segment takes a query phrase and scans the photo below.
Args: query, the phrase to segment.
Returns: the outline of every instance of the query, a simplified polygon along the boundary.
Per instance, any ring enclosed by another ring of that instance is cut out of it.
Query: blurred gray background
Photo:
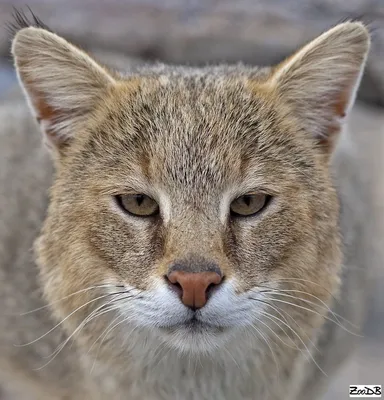
[[[348,385],[353,384],[384,384],[384,267],[380,260],[384,260],[384,243],[376,239],[384,236],[384,112],[384,0],[166,0],[28,0],[28,5],[51,29],[96,55],[99,60],[113,67],[122,69],[130,63],[159,60],[171,63],[205,64],[209,62],[242,62],[258,65],[269,65],[280,61],[301,45],[336,23],[349,18],[358,18],[370,24],[373,37],[373,44],[359,95],[359,99],[351,118],[351,132],[359,152],[372,160],[372,168],[366,178],[383,184],[374,185],[371,195],[377,200],[378,215],[372,229],[372,250],[375,261],[369,276],[369,304],[363,338],[358,347],[332,382],[325,400],[348,400]],[[0,0],[0,102],[6,102],[20,96],[9,54],[9,36],[6,29],[6,23],[12,20],[13,7],[21,8],[28,14],[25,0]]]

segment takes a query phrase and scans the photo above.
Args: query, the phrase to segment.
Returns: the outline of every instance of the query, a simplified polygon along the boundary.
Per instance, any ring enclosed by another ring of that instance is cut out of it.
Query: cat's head
[[[339,285],[338,277],[342,262],[338,226],[338,201],[329,170],[333,150],[344,119],[352,106],[369,46],[369,34],[360,22],[346,22],[328,31],[273,68],[261,69],[246,66],[193,68],[157,65],[124,75],[112,72],[97,63],[84,52],[53,33],[38,27],[27,27],[16,33],[12,49],[18,74],[31,108],[41,127],[56,164],[56,175],[52,189],[48,214],[36,247],[45,294],[68,331],[85,343],[93,343],[99,338],[103,349],[137,346],[141,349],[153,346],[149,336],[171,348],[197,353],[215,351],[246,331],[250,346],[263,346],[262,333],[268,338],[274,334],[300,346],[320,323]],[[136,335],[133,346],[129,334]],[[103,332],[110,339],[101,341]]]

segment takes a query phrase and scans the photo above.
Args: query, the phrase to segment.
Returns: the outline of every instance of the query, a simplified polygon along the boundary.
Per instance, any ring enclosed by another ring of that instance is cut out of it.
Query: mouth
[[[217,334],[224,333],[228,328],[223,326],[215,325],[211,324],[200,319],[195,314],[184,322],[169,326],[160,328],[169,333],[180,331],[185,331],[191,334],[197,334],[202,333],[207,334]]]
[[[170,347],[176,349],[182,353],[195,354],[206,354],[217,351],[219,349],[231,338],[231,329],[232,328],[220,325],[215,325],[198,317],[198,315],[194,315],[179,323],[160,328],[160,330],[163,334],[163,339],[167,342]]]

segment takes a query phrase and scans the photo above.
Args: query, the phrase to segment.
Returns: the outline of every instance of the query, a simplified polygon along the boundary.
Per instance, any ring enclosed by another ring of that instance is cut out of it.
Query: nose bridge
[[[204,216],[199,216],[180,219],[169,226],[168,237],[165,250],[166,255],[163,261],[162,270],[163,275],[171,290],[178,294],[183,304],[191,309],[196,310],[204,306],[212,294],[220,285],[225,277],[227,276],[228,270],[223,248],[220,228],[213,222]]]
[[[222,277],[222,272],[219,264],[210,258],[206,256],[199,255],[195,253],[190,253],[181,258],[175,259],[175,261],[169,265],[168,274],[177,271],[182,271],[189,274],[214,273]]]
[[[200,216],[198,217],[189,216],[189,217],[180,218],[179,220],[174,222],[169,228],[167,244],[167,250],[173,253],[175,259],[182,258],[184,259],[187,254],[204,255],[204,259],[212,259],[217,260],[222,252],[222,238],[219,225],[205,217]]]

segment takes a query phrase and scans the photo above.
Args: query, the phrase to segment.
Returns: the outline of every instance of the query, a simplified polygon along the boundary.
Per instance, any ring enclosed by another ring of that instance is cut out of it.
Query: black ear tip
[[[26,6],[27,10],[28,10],[30,15],[28,16],[24,10],[13,7],[12,20],[6,24],[6,28],[11,37],[12,37],[20,30],[24,28],[30,27],[34,27],[41,28],[46,30],[51,31],[49,27],[41,21],[41,20],[32,10],[29,6]]]

